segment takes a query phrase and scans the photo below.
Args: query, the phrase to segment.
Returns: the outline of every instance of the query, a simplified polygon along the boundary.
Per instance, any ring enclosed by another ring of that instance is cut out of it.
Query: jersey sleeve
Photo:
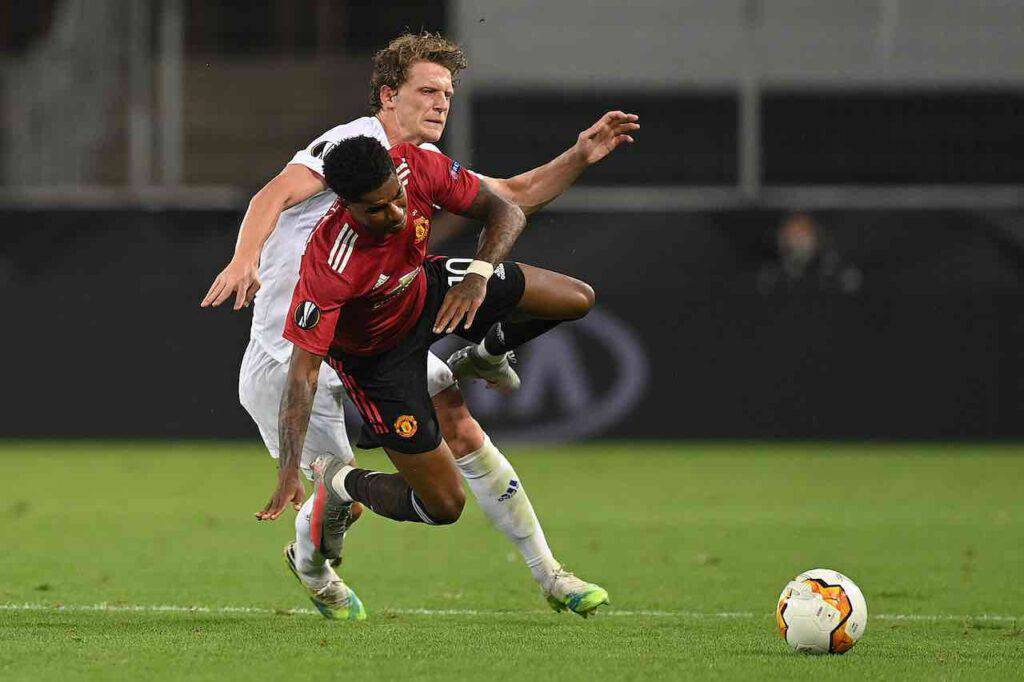
[[[336,145],[340,138],[333,138],[330,134],[334,131],[330,131],[316,139],[305,148],[296,152],[288,164],[296,164],[305,166],[323,178],[323,163],[327,153]]]
[[[322,248],[316,248],[312,243],[302,259],[299,280],[294,291],[283,333],[283,337],[297,346],[316,355],[325,356],[330,348],[338,322],[341,308],[352,296],[351,289],[339,274],[329,267],[327,255]]]
[[[439,152],[419,149],[417,157],[423,168],[422,176],[425,181],[425,189],[431,203],[451,212],[462,214],[468,209],[480,190],[480,179],[458,162]]]
[[[364,135],[381,139],[382,133],[376,130],[367,118],[353,121],[330,129],[314,140],[305,148],[296,152],[289,163],[303,165],[323,177],[323,165],[325,157],[339,142],[355,136]],[[387,148],[386,136],[382,143]]]

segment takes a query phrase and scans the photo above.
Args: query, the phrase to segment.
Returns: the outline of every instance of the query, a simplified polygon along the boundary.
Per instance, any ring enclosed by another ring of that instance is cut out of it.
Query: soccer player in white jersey
[[[281,336],[298,276],[302,250],[313,228],[338,197],[325,186],[322,160],[338,141],[360,135],[375,137],[386,147],[406,142],[431,147],[443,134],[453,93],[453,80],[467,64],[461,48],[437,34],[402,34],[376,55],[371,86],[371,115],[331,129],[302,150],[252,198],[240,228],[233,258],[212,284],[201,306],[216,306],[233,297],[235,311],[254,302],[250,341],[242,362],[239,381],[240,401],[255,421],[271,456],[279,457],[278,413],[293,346]],[[491,523],[514,542],[551,605],[587,615],[608,597],[602,588],[579,579],[556,562],[518,475],[471,415],[447,365],[435,356],[429,355],[428,382],[442,433],[464,478]],[[580,134],[574,146],[543,166],[507,179],[482,178],[496,193],[521,206],[527,215],[538,210],[565,191],[587,167],[603,159],[621,144],[634,142],[631,133],[640,128],[635,115],[611,111]],[[306,500],[302,482],[294,481],[289,499],[276,506],[290,502],[298,511],[295,541],[285,549],[289,564],[325,617],[363,619],[366,613],[354,592],[343,583],[313,540],[310,525],[313,497]],[[349,461],[354,459],[345,431],[342,405],[343,387],[336,373],[323,365],[303,450],[301,466],[308,477],[313,460],[325,454]],[[484,350],[473,358],[507,368],[505,357],[493,357]],[[257,518],[274,520],[281,512],[270,504]],[[519,495],[501,496],[511,481],[520,481]],[[501,372],[482,372],[491,383],[501,385]]]

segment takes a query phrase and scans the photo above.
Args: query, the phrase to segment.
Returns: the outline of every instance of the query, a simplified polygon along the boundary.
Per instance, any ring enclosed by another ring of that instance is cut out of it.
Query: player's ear
[[[391,104],[392,106],[397,95],[397,90],[387,85],[382,85],[379,94],[382,105]]]

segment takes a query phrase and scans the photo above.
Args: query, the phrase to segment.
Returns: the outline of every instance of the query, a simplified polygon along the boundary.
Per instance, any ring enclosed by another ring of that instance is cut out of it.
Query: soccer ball
[[[776,611],[776,620],[781,633],[791,648],[799,652],[819,654],[830,653],[840,654],[849,650],[862,636],[866,626],[867,612],[866,602],[861,591],[854,582],[842,574],[828,569],[814,569],[800,574],[787,584],[780,596]]]

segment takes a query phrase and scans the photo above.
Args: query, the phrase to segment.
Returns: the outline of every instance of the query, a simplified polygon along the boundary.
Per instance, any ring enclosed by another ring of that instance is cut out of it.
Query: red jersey
[[[407,200],[405,229],[380,239],[355,221],[340,199],[329,209],[312,233],[302,258],[299,281],[295,289],[283,336],[294,344],[316,355],[325,356],[332,350],[357,355],[373,355],[396,346],[415,323],[423,309],[426,292],[426,278],[422,266],[426,253],[431,219],[437,207],[462,214],[477,196],[480,181],[477,177],[443,154],[402,143],[389,150],[399,179],[405,187]]]

